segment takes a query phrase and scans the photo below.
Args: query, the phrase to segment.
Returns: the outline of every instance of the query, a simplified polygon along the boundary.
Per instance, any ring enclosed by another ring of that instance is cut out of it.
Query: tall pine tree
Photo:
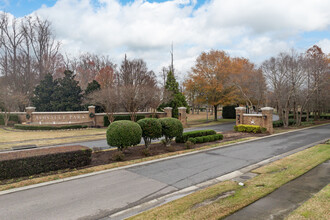
[[[81,110],[82,98],[82,90],[78,84],[78,83],[79,82],[74,79],[75,76],[72,71],[68,70],[64,71],[64,77],[57,80],[58,84],[53,95],[54,99],[54,101],[52,104],[54,112],[55,111],[77,111]]]
[[[187,104],[185,96],[179,91],[179,85],[175,78],[174,74],[171,69],[170,69],[167,74],[167,78],[165,86],[165,89],[170,95],[171,96],[168,102],[164,103],[163,103],[159,106],[159,110],[163,110],[166,107],[172,107],[172,117],[177,118],[178,118],[178,107],[186,107],[188,113],[189,108],[188,104]]]
[[[41,80],[39,85],[35,87],[34,94],[34,95],[31,99],[33,106],[37,108],[35,109],[38,111],[53,111],[53,107],[52,104],[54,97],[53,95],[57,86],[57,81],[54,81],[52,75],[50,74],[46,74],[43,80]]]

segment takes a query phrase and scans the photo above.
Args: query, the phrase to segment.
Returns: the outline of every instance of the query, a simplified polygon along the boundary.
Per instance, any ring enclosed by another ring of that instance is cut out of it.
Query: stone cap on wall
[[[271,107],[264,107],[260,109],[263,111],[273,111],[275,109]]]
[[[172,109],[172,107],[166,107],[163,109]]]
[[[178,109],[185,109],[186,110],[188,108],[184,107],[178,107]]]
[[[26,107],[26,110],[35,110],[37,108],[35,107]]]
[[[235,107],[235,110],[245,110],[247,108],[243,107]]]

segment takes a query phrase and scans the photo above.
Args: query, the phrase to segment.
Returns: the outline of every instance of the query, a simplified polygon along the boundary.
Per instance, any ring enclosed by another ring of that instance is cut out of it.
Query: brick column
[[[35,112],[36,107],[26,107],[26,123],[29,124],[33,122],[32,115],[33,112]]]
[[[263,128],[264,126],[271,135],[273,132],[273,108],[269,107],[263,107],[265,108],[261,108],[262,114]]]
[[[96,124],[95,108],[95,107],[96,106],[88,106],[88,116],[91,120],[92,121],[92,125],[95,126]],[[95,117],[91,117],[91,112],[94,116]]]
[[[172,108],[170,107],[165,107],[164,110],[165,114],[166,112],[166,117],[172,117]]]
[[[245,113],[246,109],[245,107],[237,107],[235,108],[236,112],[236,125],[243,124],[243,114]]]
[[[184,127],[187,125],[187,120],[186,107],[179,107],[178,110],[179,116],[178,120],[179,119]]]

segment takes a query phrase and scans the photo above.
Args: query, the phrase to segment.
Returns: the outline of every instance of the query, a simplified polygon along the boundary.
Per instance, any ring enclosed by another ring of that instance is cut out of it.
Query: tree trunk
[[[217,115],[217,109],[218,105],[214,105],[214,119],[216,122],[218,118]]]

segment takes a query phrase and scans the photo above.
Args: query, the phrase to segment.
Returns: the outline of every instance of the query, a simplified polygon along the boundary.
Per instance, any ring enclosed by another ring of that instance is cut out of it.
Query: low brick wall
[[[56,112],[36,112],[34,107],[27,107],[25,112],[16,112],[11,114],[18,114],[21,123],[40,125],[50,125],[57,126],[74,124],[78,124],[92,126],[97,126],[104,127],[104,117],[107,113],[95,113],[95,106],[89,106],[88,111]],[[144,115],[147,117],[155,116],[158,118],[170,117],[169,112],[137,112],[136,115]],[[130,115],[130,112],[118,112],[113,115]],[[185,117],[182,117],[183,124],[185,124],[187,120],[183,121]]]

